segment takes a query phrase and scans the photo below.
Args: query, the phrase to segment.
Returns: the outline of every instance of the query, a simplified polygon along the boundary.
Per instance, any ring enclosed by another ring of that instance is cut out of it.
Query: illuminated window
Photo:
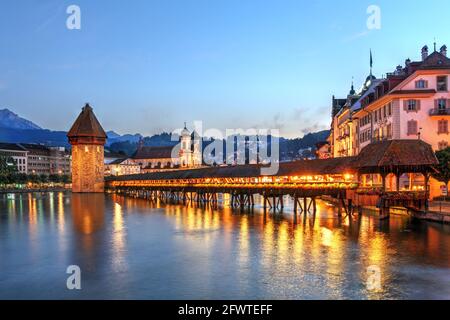
[[[387,127],[387,136],[389,139],[392,138],[392,124],[388,124]]]

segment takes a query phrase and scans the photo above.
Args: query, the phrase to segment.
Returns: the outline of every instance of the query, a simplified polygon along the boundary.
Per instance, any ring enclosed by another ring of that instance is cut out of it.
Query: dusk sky
[[[122,133],[140,133],[148,135],[179,128],[186,121],[203,120],[205,128],[280,128],[282,136],[293,137],[302,136],[307,132],[327,129],[330,122],[331,95],[346,96],[353,76],[358,88],[369,73],[369,49],[373,51],[374,73],[377,77],[392,71],[407,58],[419,60],[421,47],[427,43],[432,50],[435,37],[439,48],[444,43],[450,46],[449,27],[450,0],[416,1],[306,1],[160,0],[125,1],[65,0],[4,1],[0,1],[0,109],[8,108],[43,127],[56,130],[68,130],[85,102],[90,102],[105,129]],[[73,3],[81,8],[81,30],[68,30],[66,8]],[[378,5],[381,9],[381,30],[369,30],[366,25],[368,5]]]

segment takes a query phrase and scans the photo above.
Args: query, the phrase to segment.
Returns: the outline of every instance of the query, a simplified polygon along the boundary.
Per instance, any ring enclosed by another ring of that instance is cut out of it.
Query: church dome
[[[185,123],[184,129],[181,131],[181,136],[190,136],[191,134],[189,130],[187,128]]]
[[[370,75],[366,78],[366,82],[376,80],[376,77],[372,75]]]

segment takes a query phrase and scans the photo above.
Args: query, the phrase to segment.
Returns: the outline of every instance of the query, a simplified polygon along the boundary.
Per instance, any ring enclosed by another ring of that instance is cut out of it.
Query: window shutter
[[[447,99],[446,104],[446,108],[449,109],[450,107],[450,99]]]
[[[428,88],[428,80],[425,80],[425,88]]]
[[[439,100],[437,99],[434,100],[434,105],[435,109],[438,109],[439,104]]]
[[[419,111],[421,108],[421,100],[416,100],[416,111]]]
[[[408,111],[408,100],[404,100],[403,103],[403,105],[404,111]]]

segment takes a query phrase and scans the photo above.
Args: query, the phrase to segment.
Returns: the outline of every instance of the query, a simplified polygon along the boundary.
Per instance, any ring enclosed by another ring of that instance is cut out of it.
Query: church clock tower
[[[104,147],[107,137],[105,132],[93,112],[93,109],[87,104],[86,104],[67,135],[72,148],[72,192],[77,193],[97,193],[104,192]]]

